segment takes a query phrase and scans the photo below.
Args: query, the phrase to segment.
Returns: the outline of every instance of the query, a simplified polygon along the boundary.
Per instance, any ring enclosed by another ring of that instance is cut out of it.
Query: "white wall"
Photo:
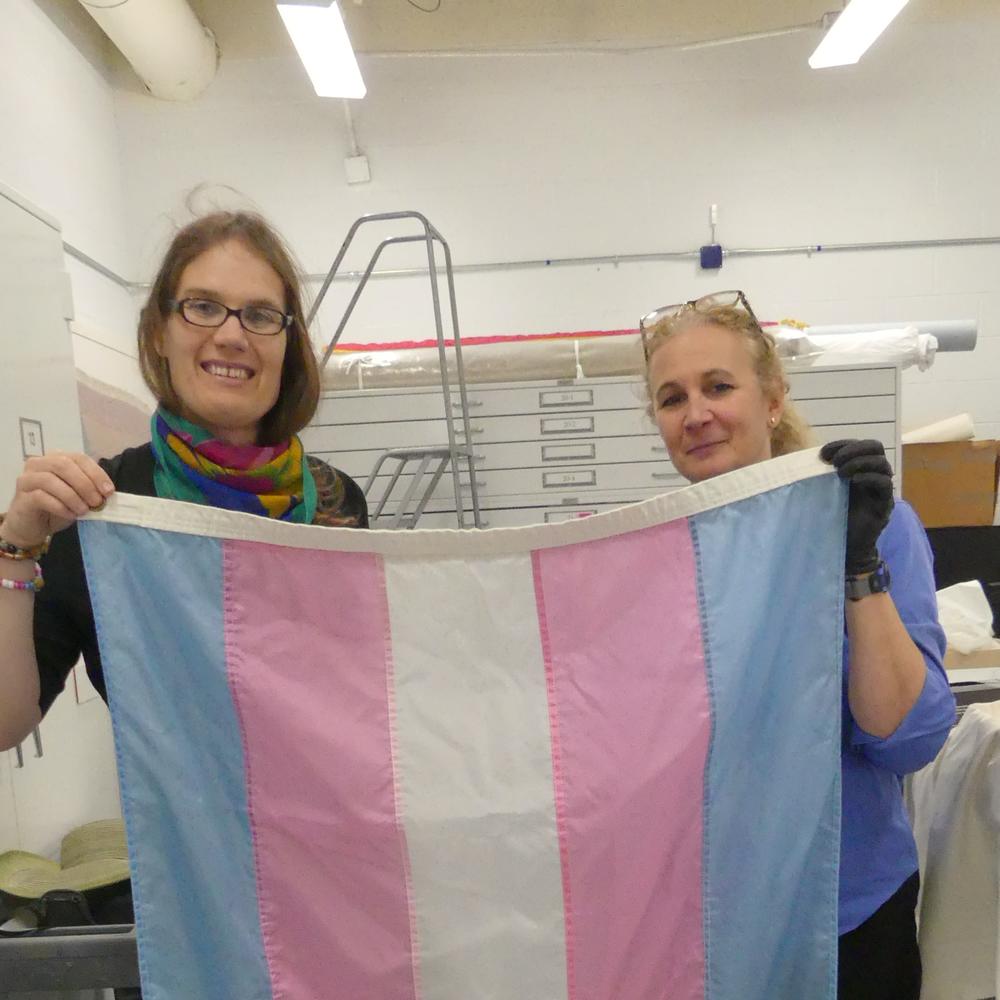
[[[64,240],[127,279],[134,268],[128,249],[122,193],[121,157],[115,111],[114,90],[104,63],[104,49],[87,23],[88,15],[77,4],[35,3],[30,0],[5,0],[0,9],[0,180],[60,221]],[[141,394],[134,358],[135,296],[71,257],[65,264],[71,277],[76,322],[91,340],[74,337],[77,365],[96,377],[111,376],[116,384]]]
[[[52,0],[8,0],[0,12],[0,178],[61,220],[67,241],[129,279],[146,278],[187,193],[198,183],[215,182],[237,188],[277,222],[312,273],[326,270],[350,221],[365,212],[418,207],[444,231],[459,263],[688,249],[707,241],[706,205],[721,205],[720,240],[729,247],[1000,235],[1000,134],[996,114],[1000,18],[922,27],[900,23],[858,67],[815,73],[804,62],[815,39],[802,35],[696,52],[616,56],[362,60],[370,97],[353,105],[361,144],[372,162],[373,183],[349,188],[342,177],[347,140],[340,103],[316,99],[295,60],[223,61],[219,77],[202,99],[187,105],[158,102],[133,88],[119,92],[91,31]],[[981,436],[1000,436],[1000,322],[993,307],[1000,278],[1000,247],[982,247],[728,260],[721,274],[699,272],[692,261],[488,272],[458,277],[460,315],[465,335],[629,327],[649,307],[720,287],[742,286],[765,317],[793,316],[812,322],[977,317],[981,344],[973,355],[942,355],[931,372],[905,374],[904,424],[909,426],[971,408]],[[134,362],[135,297],[71,258],[78,335],[74,342],[77,364],[89,374],[144,397]],[[429,298],[423,281],[388,279],[377,282],[344,339],[365,342],[430,335]],[[321,333],[331,334],[348,289],[339,284],[322,316]],[[385,263],[409,264],[414,258],[397,250]]]
[[[0,237],[3,277],[0,281],[0,351],[8,384],[4,385],[0,464],[0,509],[5,509],[21,462],[16,416],[30,416],[43,422],[46,447],[79,451],[81,444],[74,379],[64,320],[63,264],[70,275],[76,318],[93,333],[95,342],[72,339],[90,352],[86,360],[74,355],[75,365],[108,372],[127,349],[127,338],[133,336],[135,304],[131,293],[63,255],[62,239],[120,272],[128,267],[121,188],[120,159],[112,86],[101,70],[100,54],[80,47],[80,36],[66,37],[72,21],[58,26],[30,0],[4,0],[0,8],[0,181],[61,223],[62,237],[21,210],[6,213]],[[0,807],[7,821],[0,826],[0,850],[21,847],[55,856],[65,831],[90,820],[117,815],[119,807],[109,719],[103,704],[74,697],[72,678],[68,689],[41,726],[45,755],[36,761],[30,741],[25,746],[25,768],[14,768],[13,753],[0,754]],[[119,373],[125,385],[134,367],[133,361]]]
[[[426,60],[363,59],[370,96],[354,105],[360,142],[370,159],[374,178],[369,186],[347,187],[341,167],[348,146],[340,104],[315,98],[294,60],[223,61],[219,76],[203,99],[184,107],[125,92],[118,102],[129,224],[139,265],[147,273],[188,190],[205,181],[233,185],[282,227],[310,271],[325,271],[349,222],[361,213],[411,207],[425,211],[450,239],[457,263],[694,248],[707,241],[706,206],[720,204],[720,238],[728,247],[1000,235],[1000,130],[996,126],[1000,19],[964,23],[896,26],[858,67],[815,73],[805,63],[816,38],[802,35],[687,53]],[[718,287],[743,286],[765,317],[795,316],[813,322],[978,317],[981,343],[973,355],[942,357],[930,373],[907,373],[903,423],[910,425],[971,408],[982,436],[1000,436],[1000,329],[993,304],[1000,271],[1000,247],[729,260],[720,274],[701,274],[690,261],[489,273],[459,278],[459,306],[466,335],[632,326],[649,307]],[[399,278],[378,283],[380,305],[363,309],[346,340],[388,340],[428,333],[424,286]]]
[[[354,105],[360,142],[370,158],[373,182],[348,188],[341,165],[348,145],[340,103],[315,99],[295,61],[226,61],[205,98],[186,106],[160,104],[135,92],[121,95],[119,107],[129,220],[137,258],[146,269],[160,249],[168,215],[180,215],[185,192],[203,181],[232,185],[274,219],[312,272],[326,271],[350,222],[362,213],[417,207],[449,237],[457,263],[690,249],[708,241],[707,205],[720,204],[720,241],[736,247],[1000,235],[1000,130],[997,126],[1000,20],[916,27],[901,22],[858,67],[816,73],[805,64],[816,37],[802,35],[686,53],[427,60],[374,58],[362,61],[370,96]],[[1000,283],[1000,246],[728,260],[720,274],[700,272],[692,261],[489,272],[458,277],[460,317],[465,335],[630,327],[649,308],[721,287],[743,287],[764,318],[797,317],[814,323],[977,317],[981,342],[974,354],[943,356],[929,373],[906,373],[903,411],[905,427],[970,408],[981,436],[1000,436],[1000,325],[995,304]],[[375,285],[377,301],[359,313],[344,340],[373,341],[431,335],[425,286],[409,279],[385,279]],[[331,333],[338,317],[324,309],[324,333]]]

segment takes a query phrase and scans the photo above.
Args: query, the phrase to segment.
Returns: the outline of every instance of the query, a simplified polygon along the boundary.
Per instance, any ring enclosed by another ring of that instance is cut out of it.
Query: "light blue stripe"
[[[81,522],[80,531],[113,718],[121,789],[131,857],[144,998],[148,1000],[192,1000],[196,998],[272,999],[260,930],[240,731],[227,683],[222,610],[222,549],[216,540],[98,522]]]
[[[707,659],[714,710],[714,728],[708,763],[704,877],[708,1000],[834,1000],[836,993],[837,919],[840,806],[840,726],[846,490],[833,475],[803,481],[695,517],[693,527],[700,572]]]

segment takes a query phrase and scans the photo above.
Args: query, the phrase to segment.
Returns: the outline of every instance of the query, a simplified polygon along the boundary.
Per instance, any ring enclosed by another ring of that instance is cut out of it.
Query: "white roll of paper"
[[[901,434],[901,443],[906,444],[949,442],[974,439],[975,429],[971,416],[967,413],[963,413]]]

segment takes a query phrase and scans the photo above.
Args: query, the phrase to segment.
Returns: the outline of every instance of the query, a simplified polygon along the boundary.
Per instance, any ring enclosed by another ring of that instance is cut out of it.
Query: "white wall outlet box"
[[[366,155],[363,154],[355,156],[348,157],[344,160],[346,180],[348,184],[357,184],[370,182],[371,178],[369,163]]]

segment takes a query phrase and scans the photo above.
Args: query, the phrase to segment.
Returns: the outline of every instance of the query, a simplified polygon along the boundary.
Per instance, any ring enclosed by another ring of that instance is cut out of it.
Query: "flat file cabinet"
[[[646,409],[648,401],[642,379],[634,375],[578,379],[480,383],[467,385],[471,441],[484,526],[514,526],[583,516],[680,488],[687,483],[674,469]],[[303,434],[305,448],[364,483],[379,456],[385,449],[446,444],[447,436],[443,395],[438,387],[423,387],[324,392],[316,417]],[[790,395],[812,427],[818,442],[854,437],[881,439],[894,466],[898,447],[899,369],[887,364],[790,370]],[[453,485],[450,476],[443,477],[419,522],[419,527],[454,527],[456,523]],[[467,467],[459,465],[464,488],[469,489]],[[450,405],[459,413],[458,391],[453,389]],[[381,496],[384,482],[376,481],[372,495]],[[466,443],[460,422],[456,423],[459,443]],[[405,489],[405,476],[397,488]]]

